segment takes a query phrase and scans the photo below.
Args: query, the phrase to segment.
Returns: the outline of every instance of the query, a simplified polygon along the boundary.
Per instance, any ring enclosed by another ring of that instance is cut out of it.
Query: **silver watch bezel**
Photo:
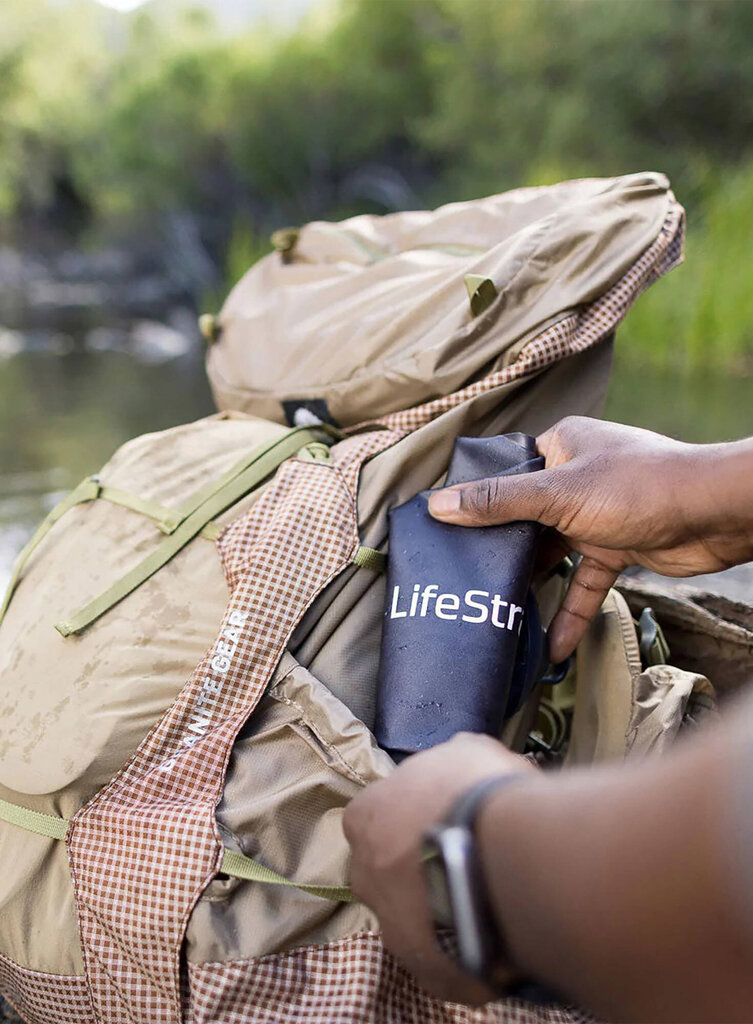
[[[499,938],[489,906],[485,883],[473,833],[466,826],[455,824],[441,824],[432,829],[425,835],[422,846],[424,869],[432,915],[437,926],[453,928],[456,945],[456,960],[464,971],[486,982],[499,954]],[[441,943],[440,948],[447,954],[447,943]]]

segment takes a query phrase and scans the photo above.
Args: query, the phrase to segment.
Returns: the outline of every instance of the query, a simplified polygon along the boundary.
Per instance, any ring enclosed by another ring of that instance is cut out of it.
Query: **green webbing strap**
[[[174,531],[182,520],[180,512],[166,507],[152,501],[107,485],[101,485],[97,497],[108,501],[119,506],[143,515],[153,520],[162,531],[169,533]]]
[[[45,814],[0,800],[0,820],[17,826],[28,831],[50,838],[58,840],[65,840],[68,824],[68,819]]]
[[[256,454],[243,471],[217,489],[192,513],[149,555],[122,578],[64,622],[57,623],[55,627],[64,637],[80,632],[136,589],[165,565],[215,518],[256,487],[284,461],[296,454],[302,445],[316,439],[310,431],[300,428],[291,431],[275,443],[256,450]]]
[[[270,445],[264,445],[248,452],[224,474],[220,478],[212,480],[189,498],[173,513],[176,520],[174,526],[162,532],[171,533],[213,496],[228,485],[258,459],[260,450],[265,452]],[[306,439],[301,439],[298,448],[317,440],[309,433]],[[301,430],[306,428],[296,428],[300,435]],[[289,431],[284,437],[291,436]]]
[[[385,555],[377,550],[363,546],[359,546],[354,557],[354,565],[367,569],[377,573],[382,573],[386,570],[387,559]]]
[[[217,523],[209,522],[203,529],[200,535],[208,540],[215,541],[218,539],[222,529]]]
[[[35,533],[16,559],[0,610],[0,623],[1,623],[20,578],[27,561],[58,520],[70,509],[79,504],[95,499],[100,491],[100,485],[94,477],[87,477],[56,506],[51,511],[43,521]]]
[[[354,899],[350,888],[346,886],[320,885],[304,883],[299,884],[291,881],[264,865],[235,851],[224,849],[220,870],[227,875],[254,882],[292,887],[322,898],[342,902],[350,902]],[[28,808],[0,800],[0,820],[36,834],[56,840],[65,840],[69,823],[68,819],[34,811]]]
[[[323,885],[293,882],[262,864],[235,851],[225,849],[223,856],[220,870],[224,873],[233,877],[261,883],[292,887],[324,899],[342,902],[352,902],[354,898],[351,889],[347,886]]]
[[[179,510],[174,510],[120,489],[101,484],[95,475],[86,478],[50,512],[17,559],[0,609],[0,619],[1,623],[28,559],[56,522],[73,507],[97,499],[102,499],[150,518],[163,532],[172,533],[187,516]],[[215,523],[209,523],[201,532],[208,540],[216,540],[221,530]]]

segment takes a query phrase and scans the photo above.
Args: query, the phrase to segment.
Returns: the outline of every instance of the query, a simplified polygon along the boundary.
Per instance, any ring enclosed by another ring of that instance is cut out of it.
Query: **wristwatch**
[[[530,777],[527,773],[516,772],[483,780],[474,785],[459,798],[443,822],[425,833],[422,843],[422,858],[432,917],[435,923],[437,942],[442,951],[456,961],[463,970],[483,982],[497,994],[517,998],[540,1005],[562,1004],[565,999],[537,981],[516,973],[508,952],[504,934],[493,913],[474,830],[477,817],[486,799],[501,789]]]
[[[450,929],[454,933],[455,957],[463,970],[487,983],[493,982],[494,967],[506,959],[504,938],[493,914],[474,832],[475,822],[483,804],[491,794],[528,776],[522,773],[512,773],[485,779],[473,786],[461,796],[443,822],[426,833],[422,843],[422,857],[432,916],[438,929]],[[452,944],[440,933],[438,938],[443,951],[450,952]]]

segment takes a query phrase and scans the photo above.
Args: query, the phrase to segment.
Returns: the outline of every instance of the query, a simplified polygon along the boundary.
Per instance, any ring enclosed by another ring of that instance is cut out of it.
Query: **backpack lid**
[[[232,290],[212,329],[207,369],[218,406],[305,426],[313,415],[346,427],[448,394],[512,361],[523,343],[578,306],[593,301],[619,280],[657,237],[674,200],[665,175],[642,173],[617,178],[577,180],[546,187],[525,188],[483,199],[450,204],[433,211],[409,211],[383,216],[361,215],[338,223],[312,222],[296,232],[277,233],[278,250],[256,263]]]

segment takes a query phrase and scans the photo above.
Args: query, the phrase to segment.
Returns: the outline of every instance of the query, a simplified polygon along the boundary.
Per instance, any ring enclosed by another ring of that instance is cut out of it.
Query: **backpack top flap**
[[[448,394],[513,361],[521,345],[567,313],[597,298],[618,281],[657,237],[675,200],[662,174],[642,173],[617,178],[571,181],[552,186],[525,188],[483,199],[450,204],[433,211],[411,211],[382,216],[362,215],[337,223],[314,222],[286,236],[287,250],[270,254],[252,267],[231,292],[218,318],[206,363],[217,405],[292,423],[302,403],[321,417],[348,426]]]

